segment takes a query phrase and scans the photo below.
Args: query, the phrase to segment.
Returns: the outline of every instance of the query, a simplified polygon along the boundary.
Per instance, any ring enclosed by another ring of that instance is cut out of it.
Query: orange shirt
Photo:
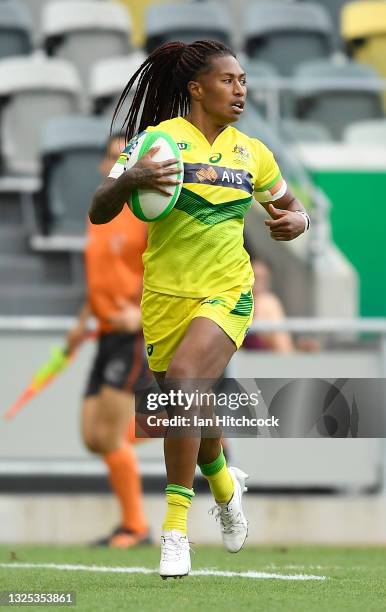
[[[95,225],[88,223],[87,239],[85,253],[88,300],[94,315],[98,320],[100,330],[107,332],[113,329],[109,323],[109,317],[119,310],[117,303],[120,298],[139,304],[141,298],[143,275],[142,254],[146,247],[146,224],[135,217],[126,205],[120,214],[107,224]]]

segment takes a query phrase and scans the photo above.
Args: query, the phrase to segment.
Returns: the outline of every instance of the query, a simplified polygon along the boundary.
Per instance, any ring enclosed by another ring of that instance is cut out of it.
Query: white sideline
[[[81,571],[111,573],[136,574],[157,574],[159,570],[142,567],[114,567],[90,565],[42,563],[0,563],[0,568],[17,569],[51,569],[63,571]],[[205,576],[234,577],[262,579],[295,580],[295,581],[316,580],[325,580],[327,576],[322,576],[302,574],[286,575],[275,573],[271,573],[252,571],[239,572],[225,571],[210,569],[191,570],[190,576]]]

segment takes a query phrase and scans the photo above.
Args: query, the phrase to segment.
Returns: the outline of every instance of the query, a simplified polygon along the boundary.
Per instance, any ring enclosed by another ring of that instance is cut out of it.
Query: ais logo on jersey
[[[184,183],[201,184],[242,190],[250,194],[253,192],[252,176],[248,171],[244,170],[219,166],[214,167],[206,164],[198,164],[184,163]]]
[[[148,344],[147,347],[147,353],[149,357],[153,354],[154,346],[152,344]]]
[[[223,171],[222,178],[222,182],[225,182],[238,185],[243,185],[243,174],[240,172],[235,172],[229,169],[227,169]]]

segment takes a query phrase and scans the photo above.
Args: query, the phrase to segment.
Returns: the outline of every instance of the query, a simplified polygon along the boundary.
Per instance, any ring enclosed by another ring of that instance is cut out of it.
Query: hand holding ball
[[[144,221],[150,222],[162,220],[170,213],[178,199],[182,188],[183,176],[183,165],[181,152],[172,138],[166,133],[158,131],[148,133],[144,132],[135,139],[130,148],[124,170],[131,170],[135,177],[137,188],[132,191],[130,207],[136,217]]]

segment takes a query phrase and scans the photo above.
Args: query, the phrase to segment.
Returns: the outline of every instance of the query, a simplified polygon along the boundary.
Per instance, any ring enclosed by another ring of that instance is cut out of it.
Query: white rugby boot
[[[161,553],[160,568],[159,572],[162,579],[165,579],[171,577],[176,578],[180,578],[189,574],[191,568],[190,551],[189,542],[187,536],[176,530],[172,530],[170,531],[163,531],[161,538]]]
[[[234,493],[231,499],[228,503],[217,503],[209,512],[215,515],[216,520],[220,520],[220,525],[223,542],[227,550],[232,553],[237,553],[243,546],[248,534],[248,522],[244,514],[242,506],[242,494],[248,490],[245,483],[249,476],[240,469],[233,467],[228,468],[234,483]]]

